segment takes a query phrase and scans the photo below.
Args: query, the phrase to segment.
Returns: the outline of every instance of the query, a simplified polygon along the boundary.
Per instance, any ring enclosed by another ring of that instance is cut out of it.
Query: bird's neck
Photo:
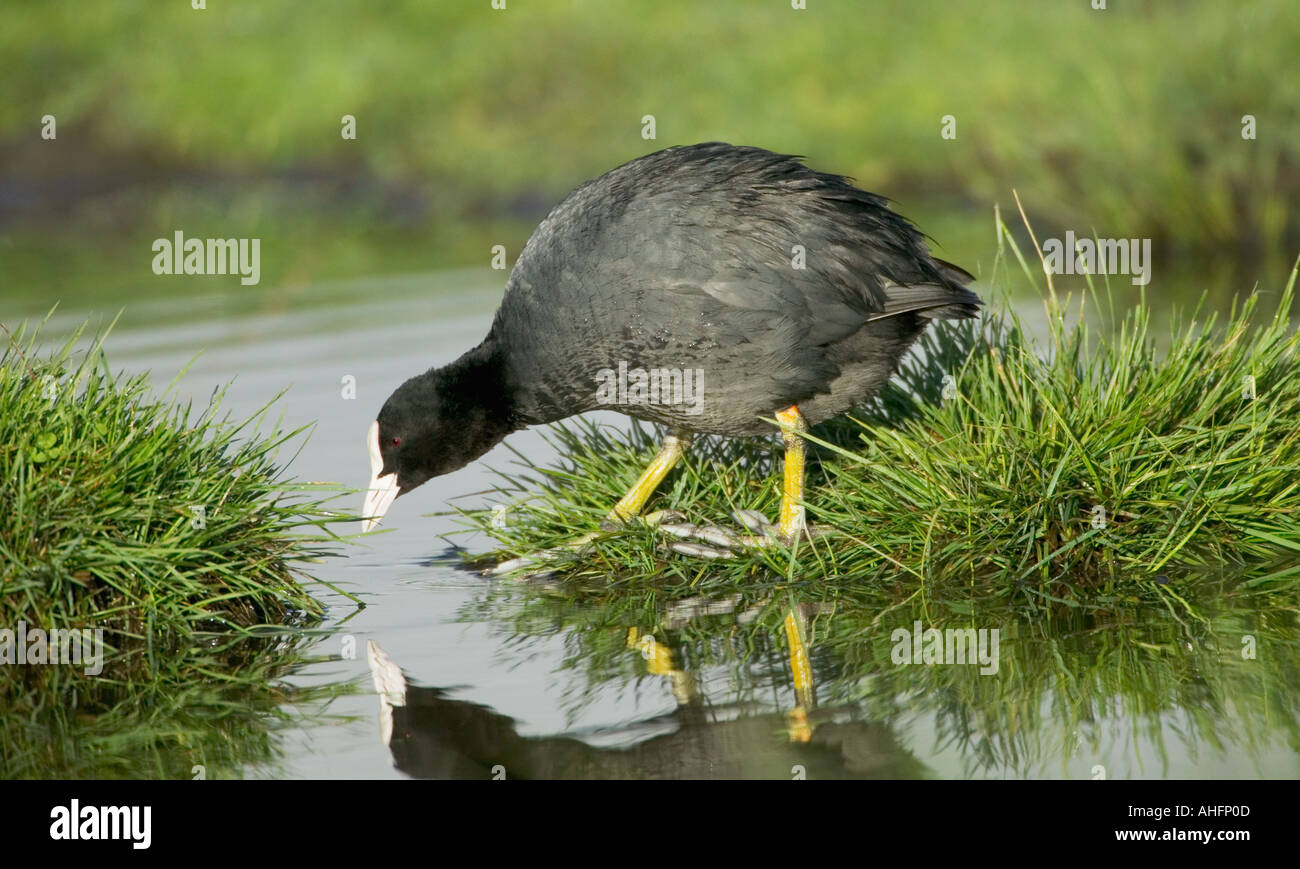
[[[444,417],[462,421],[460,434],[467,446],[480,456],[510,433],[521,428],[515,406],[515,390],[508,381],[502,358],[494,342],[487,340],[445,367],[429,371],[426,375],[439,396],[441,413]]]

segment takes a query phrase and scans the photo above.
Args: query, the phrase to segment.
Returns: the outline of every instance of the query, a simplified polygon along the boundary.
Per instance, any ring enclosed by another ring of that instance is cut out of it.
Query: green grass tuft
[[[221,415],[222,390],[217,390],[200,413],[165,400],[153,397],[146,375],[124,376],[110,372],[98,339],[87,351],[76,351],[80,330],[56,353],[38,358],[35,338],[18,331],[0,352],[0,628],[87,628],[104,631],[104,673],[85,682],[77,666],[2,666],[0,672],[7,696],[73,684],[91,691],[85,698],[195,672],[199,649],[221,637],[263,635],[267,628],[301,628],[317,622],[323,609],[304,586],[297,564],[326,553],[335,516],[325,509],[325,488],[284,480],[275,454],[303,432],[262,431],[270,405],[243,422]]]

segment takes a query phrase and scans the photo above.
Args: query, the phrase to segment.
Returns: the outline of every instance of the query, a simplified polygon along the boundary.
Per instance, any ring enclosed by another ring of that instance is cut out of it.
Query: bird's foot
[[[501,576],[518,572],[528,568],[539,568],[521,576],[525,579],[544,577],[550,573],[544,567],[549,563],[563,556],[579,552],[598,536],[596,533],[589,533],[560,546],[542,550],[504,561],[486,571],[488,575]]]
[[[707,559],[728,559],[743,551],[781,546],[792,546],[797,538],[813,539],[834,531],[830,526],[807,526],[790,535],[781,534],[779,527],[758,511],[744,509],[734,511],[732,517],[745,530],[685,522],[684,514],[671,510],[656,511],[632,520],[650,525],[674,540],[661,544],[661,550]],[[589,533],[562,545],[504,561],[486,572],[490,575],[498,576],[517,573],[528,568],[536,568],[521,575],[525,580],[548,576],[547,564],[559,558],[581,552],[592,541],[602,534],[626,528],[629,523],[616,519],[607,519],[601,522],[601,532]]]
[[[535,579],[547,576],[551,573],[545,566],[559,558],[581,552],[592,541],[602,534],[620,530],[626,527],[628,522],[614,518],[607,518],[601,522],[600,531],[583,535],[560,546],[542,550],[504,561],[486,571],[487,575],[499,576],[517,573],[529,568],[536,568],[520,576],[524,579]],[[653,526],[666,522],[678,522],[684,518],[683,514],[673,511],[658,511],[639,517],[633,519]]]
[[[722,559],[734,557],[739,551],[773,547],[781,545],[790,546],[800,536],[815,538],[833,531],[829,526],[809,526],[789,535],[783,535],[777,526],[756,510],[743,509],[732,512],[734,520],[749,533],[741,533],[713,525],[703,525],[672,521],[661,521],[658,526],[661,531],[679,539],[664,546],[665,550],[708,559]]]

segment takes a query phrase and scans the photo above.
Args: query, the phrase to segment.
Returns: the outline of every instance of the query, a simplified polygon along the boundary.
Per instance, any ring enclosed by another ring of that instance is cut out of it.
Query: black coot
[[[851,409],[887,382],[902,354],[932,319],[976,317],[980,299],[962,285],[972,276],[930,254],[920,232],[876,195],[858,189],[843,177],[815,172],[793,157],[756,148],[711,143],[665,149],[628,163],[578,187],[543,220],[521,252],[487,338],[450,365],[410,378],[389,397],[367,435],[373,476],[364,511],[368,531],[399,495],[481,456],[513,431],[602,407],[667,425],[672,432],[651,465],[609,516],[617,521],[633,518],[697,433],[747,437],[773,432],[769,419],[780,420],[787,449],[779,532],[787,542],[803,531],[803,442],[794,431]]]

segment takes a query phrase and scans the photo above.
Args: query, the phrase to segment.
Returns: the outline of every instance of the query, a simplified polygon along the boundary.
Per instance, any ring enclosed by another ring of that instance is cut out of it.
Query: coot
[[[367,436],[373,477],[364,505],[365,531],[372,528],[397,496],[475,460],[513,431],[603,407],[667,426],[671,433],[645,472],[609,514],[616,523],[636,517],[656,487],[688,448],[695,433],[740,437],[772,433],[774,417],[782,429],[786,452],[779,534],[788,543],[805,530],[802,490],[804,442],[797,432],[858,405],[886,383],[908,347],[933,319],[976,317],[980,299],[963,285],[972,275],[931,255],[920,232],[877,195],[858,189],[845,177],[810,170],[799,158],[758,148],[709,143],[664,149],[625,164],[575,189],[538,225],[517,260],[487,338],[449,365],[414,376],[389,396]]]

